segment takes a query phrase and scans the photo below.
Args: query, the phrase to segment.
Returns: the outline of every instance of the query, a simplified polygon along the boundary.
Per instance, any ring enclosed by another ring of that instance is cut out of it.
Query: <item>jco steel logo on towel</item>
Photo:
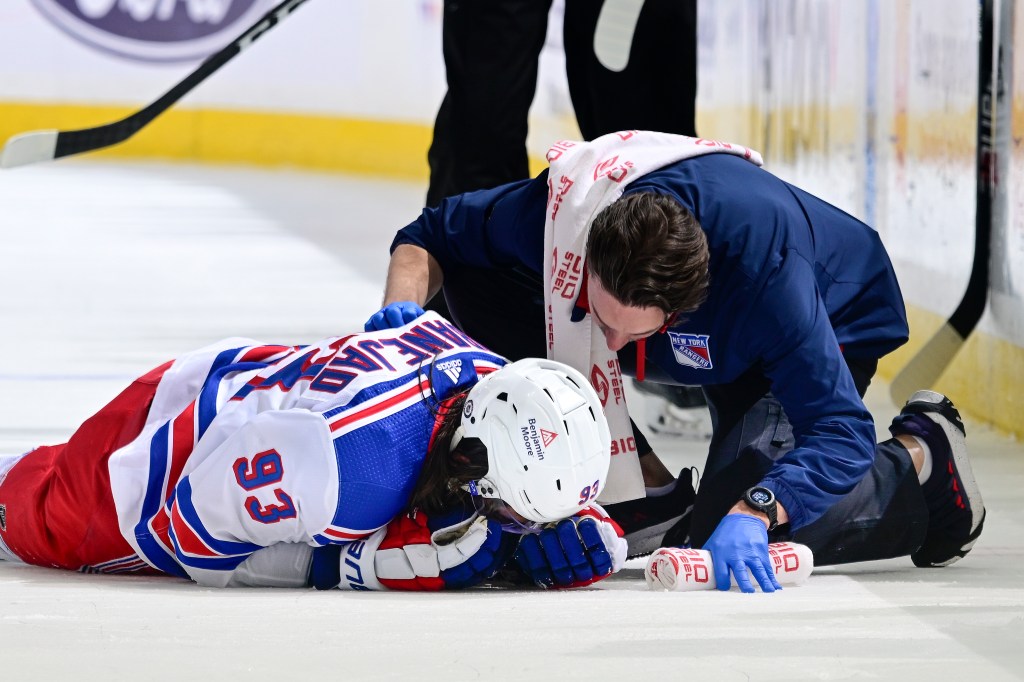
[[[37,9],[55,25],[78,40],[98,49],[132,59],[147,61],[188,61],[203,58],[223,47],[273,6],[273,0],[31,0]]]

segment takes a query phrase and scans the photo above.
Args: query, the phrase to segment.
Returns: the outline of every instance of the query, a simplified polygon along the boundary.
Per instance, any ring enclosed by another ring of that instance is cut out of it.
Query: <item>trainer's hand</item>
[[[400,301],[386,305],[368,319],[364,326],[364,330],[368,332],[385,330],[400,327],[414,320],[424,314],[424,310],[416,303],[409,301]]]
[[[724,517],[702,548],[710,551],[714,569],[717,589],[725,591],[731,586],[730,573],[734,576],[737,584],[743,592],[752,593],[755,589],[750,579],[751,574],[765,593],[782,589],[775,576],[769,556],[766,524],[758,517],[742,513],[731,513]]]

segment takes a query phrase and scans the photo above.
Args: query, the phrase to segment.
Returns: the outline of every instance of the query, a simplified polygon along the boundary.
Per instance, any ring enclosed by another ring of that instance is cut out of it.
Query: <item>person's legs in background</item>
[[[529,164],[526,146],[529,110],[535,94],[539,55],[545,41],[551,0],[444,0],[442,44],[448,88],[436,117],[432,142],[428,152],[430,175],[426,206],[436,206],[443,198],[474,190],[490,188],[529,177]],[[452,313],[440,292],[423,306],[451,319]]]
[[[539,55],[545,41],[551,0],[445,0],[443,21],[443,47],[448,89],[437,115],[432,143],[428,154],[431,175],[426,204],[432,207],[445,197],[478,189],[489,188],[530,177],[526,144],[529,110],[535,94]]]
[[[569,91],[578,123],[584,139],[591,140],[603,134],[632,129],[647,130],[696,136],[695,109],[697,86],[697,0],[643,0],[628,49],[628,59],[620,71],[617,64],[605,64],[595,50],[595,32],[610,28],[622,28],[615,40],[629,40],[628,25],[615,26],[621,14],[628,14],[628,6],[640,0],[566,0],[563,33]],[[610,14],[602,19],[603,11]]]

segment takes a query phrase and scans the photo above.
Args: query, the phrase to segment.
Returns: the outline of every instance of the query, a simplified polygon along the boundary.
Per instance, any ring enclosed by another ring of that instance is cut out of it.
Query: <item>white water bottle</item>
[[[716,582],[710,551],[696,549],[665,547],[657,550],[650,556],[645,569],[646,582],[652,590],[689,591],[715,589]],[[769,555],[775,575],[781,585],[797,585],[805,581],[813,569],[813,554],[806,545],[788,542],[769,544]]]

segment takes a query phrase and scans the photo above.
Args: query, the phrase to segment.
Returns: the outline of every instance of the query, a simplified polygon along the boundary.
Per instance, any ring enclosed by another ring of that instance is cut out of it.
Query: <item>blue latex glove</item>
[[[366,332],[385,330],[400,327],[414,320],[424,314],[424,310],[414,302],[408,301],[402,301],[389,304],[381,309],[369,318],[363,327]]]
[[[553,528],[546,529],[537,534],[527,535],[521,539],[514,558],[521,570],[537,584],[542,586],[577,587],[588,585],[609,575],[619,569],[625,558],[624,542],[611,524],[593,517],[575,517],[561,521]],[[623,544],[622,551],[618,551],[618,544]]]
[[[755,589],[750,579],[751,574],[765,593],[782,589],[775,576],[768,552],[768,538],[765,524],[760,518],[742,513],[734,513],[724,517],[702,548],[711,552],[717,589],[725,591],[731,587],[730,573],[734,576],[737,584],[743,592],[752,593]]]

